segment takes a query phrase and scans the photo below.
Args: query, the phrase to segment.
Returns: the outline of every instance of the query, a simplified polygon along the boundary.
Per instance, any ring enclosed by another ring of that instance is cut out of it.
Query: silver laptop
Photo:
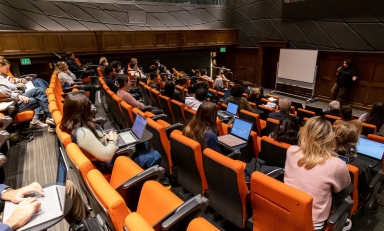
[[[235,118],[233,126],[230,134],[221,136],[218,137],[219,142],[226,145],[230,147],[234,147],[242,144],[246,144],[248,141],[253,124],[250,122],[237,118]]]
[[[238,104],[232,102],[228,102],[227,109],[226,111],[220,110],[218,112],[218,116],[220,120],[231,120],[228,122],[233,122],[234,115],[235,116],[236,116],[238,108]]]
[[[139,142],[141,139],[144,133],[146,126],[147,122],[145,118],[139,114],[138,113],[135,120],[131,130],[128,131],[120,132],[118,138],[117,143],[118,147],[122,147]]]
[[[37,200],[41,202],[41,206],[39,211],[33,214],[29,221],[23,226],[16,230],[20,231],[25,230],[31,228],[60,217],[64,215],[64,208],[66,195],[65,194],[65,189],[67,178],[68,166],[64,157],[60,146],[60,153],[58,156],[58,167],[56,184],[48,187],[43,188],[44,196],[36,195],[30,195],[35,196]],[[3,215],[3,223],[10,218],[15,209],[17,205],[9,201],[8,200],[5,204]]]
[[[372,168],[376,166],[381,163],[381,161],[384,151],[384,144],[366,139],[360,138],[357,144],[357,151],[359,158],[360,159],[367,163],[370,168]]]

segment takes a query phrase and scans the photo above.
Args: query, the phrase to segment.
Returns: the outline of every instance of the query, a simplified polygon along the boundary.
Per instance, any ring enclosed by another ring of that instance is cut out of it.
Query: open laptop
[[[228,119],[234,117],[236,115],[238,108],[238,104],[232,102],[228,102],[227,109],[226,111],[220,110],[218,111],[218,115],[220,119]]]
[[[226,90],[224,94],[224,99],[225,99],[231,96],[230,91],[231,90]]]
[[[131,130],[127,131],[120,132],[118,138],[117,143],[118,147],[122,147],[139,142],[141,139],[144,133],[146,126],[147,122],[145,118],[139,114],[138,113],[135,120]]]
[[[23,226],[16,230],[20,231],[25,230],[42,224],[50,221],[64,215],[65,198],[66,198],[65,192],[65,188],[67,180],[68,165],[65,159],[61,147],[60,152],[58,156],[58,167],[56,184],[48,187],[43,188],[44,196],[36,195],[30,195],[31,197],[35,197],[41,202],[41,206],[39,211],[33,214],[29,221]],[[5,204],[3,215],[3,223],[10,218],[15,209],[17,205],[9,201],[8,200]]]
[[[372,168],[376,166],[381,163],[381,161],[384,151],[384,144],[366,139],[360,138],[357,144],[357,151],[359,159],[360,159],[367,163],[370,168]]]
[[[251,129],[252,129],[253,123],[237,118],[235,118],[234,121],[232,129],[230,134],[221,136],[218,137],[219,142],[225,145],[230,147],[234,147],[239,145],[246,144],[248,141]]]

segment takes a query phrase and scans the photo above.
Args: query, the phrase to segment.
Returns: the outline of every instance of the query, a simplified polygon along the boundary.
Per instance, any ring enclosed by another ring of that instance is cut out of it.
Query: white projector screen
[[[304,82],[309,83],[314,83],[314,79],[316,63],[317,62],[318,50],[290,49],[280,49],[280,53],[277,77],[291,80]]]

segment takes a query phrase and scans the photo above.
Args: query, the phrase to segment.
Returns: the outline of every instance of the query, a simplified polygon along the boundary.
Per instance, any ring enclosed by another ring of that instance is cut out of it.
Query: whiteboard
[[[317,58],[318,54],[318,50],[291,49],[280,49],[280,53],[277,77],[291,80],[309,83],[314,83],[315,79],[314,80]]]

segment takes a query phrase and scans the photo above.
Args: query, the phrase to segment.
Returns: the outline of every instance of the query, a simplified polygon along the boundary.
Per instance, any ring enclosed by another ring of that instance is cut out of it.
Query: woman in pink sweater
[[[284,180],[285,183],[302,191],[313,197],[312,212],[312,216],[315,230],[324,230],[326,222],[329,216],[332,202],[332,192],[339,192],[348,186],[351,182],[347,166],[332,149],[332,145],[334,141],[334,133],[332,129],[332,125],[326,120],[318,116],[308,120],[303,128],[299,133],[298,146],[291,146],[287,151]],[[346,226],[343,230],[349,230],[351,226],[351,222],[349,219]]]

